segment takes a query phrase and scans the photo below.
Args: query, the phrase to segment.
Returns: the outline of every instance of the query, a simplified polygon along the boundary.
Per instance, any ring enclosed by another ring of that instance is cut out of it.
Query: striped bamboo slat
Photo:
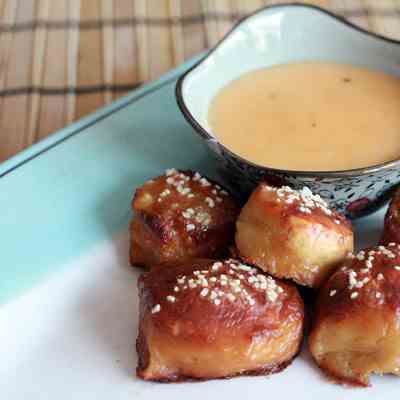
[[[154,79],[192,56],[213,45],[227,32],[238,19],[267,4],[282,3],[286,0],[15,0],[0,0],[0,162],[75,120],[150,80]],[[326,7],[365,28],[400,40],[400,0],[309,0],[304,2]]]

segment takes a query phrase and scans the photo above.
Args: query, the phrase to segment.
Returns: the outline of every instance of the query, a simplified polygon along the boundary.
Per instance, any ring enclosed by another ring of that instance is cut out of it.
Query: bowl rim
[[[265,6],[253,12],[238,20],[228,32],[210,49],[206,53],[202,58],[180,76],[175,87],[175,95],[177,103],[184,117],[199,135],[204,139],[218,144],[229,155],[254,168],[269,171],[272,173],[308,177],[330,177],[359,176],[371,174],[380,171],[400,166],[400,158],[366,167],[345,170],[313,171],[291,170],[281,169],[260,165],[242,157],[229,149],[206,130],[197,120],[192,114],[186,105],[182,91],[183,84],[186,77],[194,70],[205,62],[231,35],[238,27],[252,17],[266,10],[292,8],[304,8],[319,12],[326,17],[333,19],[364,35],[392,44],[400,46],[400,40],[393,39],[367,30],[350,22],[343,17],[332,12],[315,5],[309,4],[288,2],[288,3],[273,4]]]

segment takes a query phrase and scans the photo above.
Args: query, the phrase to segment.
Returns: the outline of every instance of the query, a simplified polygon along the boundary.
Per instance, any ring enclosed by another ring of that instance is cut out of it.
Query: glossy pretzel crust
[[[322,283],[332,272],[337,265],[353,248],[353,234],[351,224],[344,217],[333,210],[328,216],[321,208],[311,209],[309,213],[300,211],[298,202],[287,203],[277,195],[276,191],[269,190],[270,186],[262,182],[252,194],[240,214],[237,222],[236,243],[240,256],[245,262],[255,265],[274,276],[281,278],[293,279],[298,284],[315,288],[319,287]]]
[[[392,199],[389,207],[387,212],[385,216],[383,233],[381,241],[382,244],[388,244],[392,242],[400,243],[400,188],[395,193]]]
[[[397,245],[387,247],[394,256],[389,257],[379,253],[383,247],[376,247],[365,250],[365,256],[360,256],[347,259],[343,264],[330,278],[321,289],[316,304],[316,312],[309,340],[309,347],[312,355],[319,367],[328,375],[332,377],[338,382],[356,386],[369,386],[369,374],[374,373],[382,374],[389,373],[400,375],[400,266],[400,250]],[[366,260],[370,251],[373,258],[371,268],[366,268]],[[354,280],[350,277],[351,271],[355,271]]]
[[[239,210],[234,199],[222,188],[203,177],[201,178],[196,174],[190,171],[177,171],[168,175],[164,175],[149,181],[141,187],[137,189],[132,204],[134,215],[130,225],[130,261],[132,265],[149,267],[155,264],[174,262],[179,262],[198,257],[217,257],[227,254],[227,248],[233,241],[236,220]],[[174,182],[183,182],[179,191],[177,185],[166,183],[172,180]]]
[[[138,363],[137,374],[142,379],[163,382],[171,382],[228,378],[240,375],[263,375],[280,371],[288,365],[298,352],[302,343],[304,311],[303,304],[295,285],[279,281],[275,282],[282,288],[275,302],[267,299],[265,293],[252,287],[247,281],[249,274],[245,271],[239,271],[233,278],[241,275],[242,287],[255,301],[251,306],[240,293],[233,302],[224,297],[218,305],[208,298],[200,296],[202,288],[182,289],[177,293],[173,291],[177,280],[184,275],[189,278],[194,271],[209,271],[208,277],[218,277],[222,274],[229,275],[229,265],[224,263],[218,272],[211,270],[216,261],[202,259],[188,264],[167,267],[159,266],[142,275],[139,281],[140,313],[139,332],[137,342]],[[172,303],[165,299],[172,293],[177,299]],[[152,313],[155,303],[160,305],[160,312]],[[225,291],[228,285],[221,288]]]

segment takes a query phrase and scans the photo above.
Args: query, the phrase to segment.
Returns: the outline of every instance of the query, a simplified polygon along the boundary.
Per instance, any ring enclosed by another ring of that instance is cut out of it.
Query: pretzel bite
[[[342,216],[329,208],[326,202],[305,187],[300,191],[296,191],[286,186],[279,188],[272,187],[265,183],[261,183],[253,193],[241,212],[237,221],[236,244],[242,259],[249,263],[257,266],[276,277],[292,279],[301,285],[312,287],[319,287],[323,280],[327,278],[335,267],[353,248],[353,235],[351,224]]]
[[[138,362],[137,375],[145,380],[166,381],[201,380],[232,377],[238,375],[257,375],[277,372],[287,366],[300,349],[303,333],[303,304],[295,285],[278,281],[271,277],[261,274],[255,269],[232,259],[224,261],[198,259],[186,264],[182,264],[168,268],[156,267],[141,276],[139,283],[140,309],[139,333],[137,341]]]
[[[317,301],[315,318],[309,341],[309,347],[313,357],[321,369],[341,382],[359,386],[368,386],[370,373],[400,375],[400,245],[392,243],[388,247],[380,246],[361,251],[355,256],[349,257],[321,288]]]
[[[385,216],[383,233],[381,243],[386,244],[393,242],[400,243],[400,189],[395,192],[395,193],[392,199],[389,207],[387,212]]]
[[[165,175],[149,181],[136,190],[132,205],[135,214],[131,223],[131,237],[130,260],[132,265],[145,266],[149,267],[155,264],[182,261],[198,257],[215,257],[223,255],[227,252],[227,248],[234,240],[235,221],[239,211],[235,202],[228,192],[199,174],[188,171],[180,172],[174,169],[166,170]]]

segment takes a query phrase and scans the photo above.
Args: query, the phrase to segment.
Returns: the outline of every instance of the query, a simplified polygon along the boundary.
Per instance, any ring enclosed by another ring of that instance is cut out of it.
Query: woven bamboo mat
[[[237,19],[266,4],[279,3],[283,1],[247,0],[0,0],[0,162],[67,124],[124,94],[149,80],[154,79],[185,60],[216,43]],[[325,7],[364,27],[388,36],[400,39],[400,0],[312,0],[304,1]]]

